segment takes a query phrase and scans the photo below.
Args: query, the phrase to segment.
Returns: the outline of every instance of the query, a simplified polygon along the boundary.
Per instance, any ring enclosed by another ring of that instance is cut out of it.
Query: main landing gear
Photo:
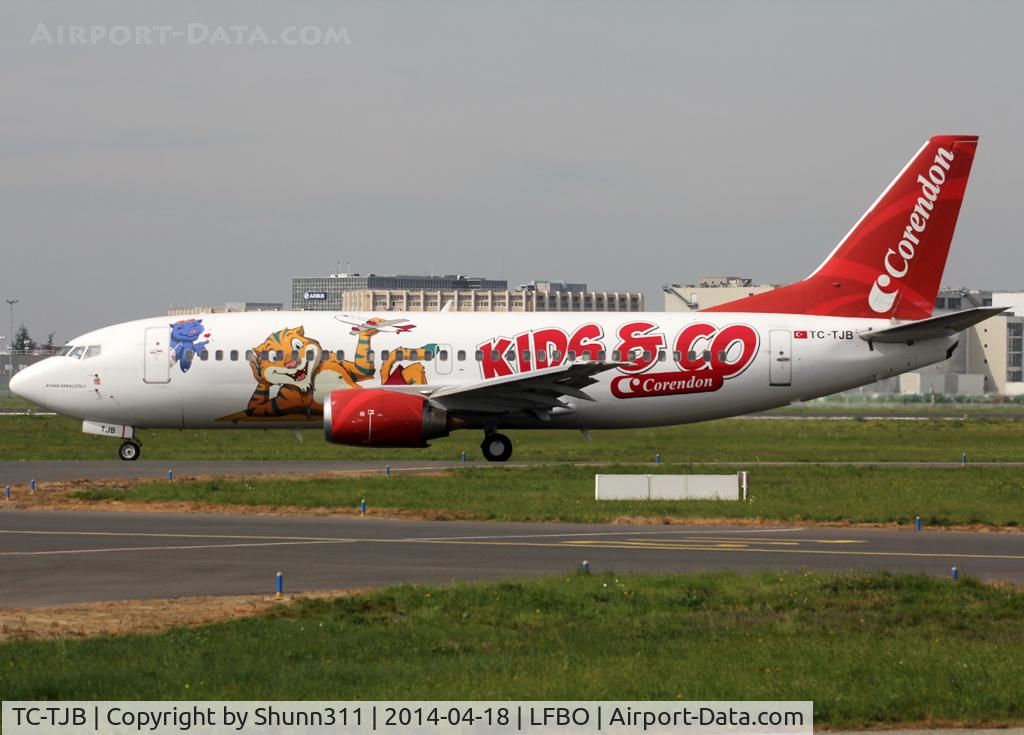
[[[497,432],[486,433],[481,445],[481,449],[484,457],[487,461],[494,462],[505,462],[509,460],[512,454],[512,441],[506,436]]]
[[[125,440],[121,445],[119,449],[119,455],[122,461],[134,461],[139,458],[141,451],[141,446],[136,440]]]

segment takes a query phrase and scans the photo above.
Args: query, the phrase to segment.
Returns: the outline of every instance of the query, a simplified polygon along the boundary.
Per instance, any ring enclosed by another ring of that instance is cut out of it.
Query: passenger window
[[[395,359],[399,361],[405,360],[403,350],[396,350],[394,354],[395,354]]]
[[[386,360],[389,358],[390,352],[387,350],[382,350],[380,354],[381,354],[381,358],[382,360]]]
[[[434,352],[428,349],[424,351],[424,355],[423,359],[426,361],[430,361],[430,360],[434,359]]]
[[[194,350],[189,349],[184,351],[183,356],[183,362],[191,362],[194,358],[196,354]]]
[[[538,350],[537,353],[537,360],[542,362],[547,360],[546,351],[544,350]]]
[[[500,355],[499,351],[495,350],[491,350],[491,361],[497,361],[500,359]]]
[[[214,354],[214,359],[217,361],[222,361],[224,358],[224,354],[223,350],[216,350]]]
[[[371,363],[374,362],[375,356],[375,354],[373,350],[368,350],[366,359]]]
[[[306,360],[311,362],[316,359],[316,350],[312,348],[307,350],[306,356]]]
[[[576,353],[571,350],[566,353],[566,358],[568,362],[575,362],[576,358]]]
[[[605,361],[606,357],[606,351],[604,350],[599,350],[597,354],[597,360],[600,361]]]
[[[439,359],[442,361],[447,361],[448,359],[448,354],[447,350],[440,350],[438,354]]]
[[[88,359],[90,358],[99,356],[101,353],[101,346],[95,345],[87,347],[86,351],[84,355],[84,359]]]
[[[297,362],[300,358],[300,354],[297,350],[293,350],[291,353],[291,361]]]
[[[615,349],[612,353],[612,362],[616,362],[620,361],[620,356],[621,358],[620,351]]]
[[[727,361],[727,352],[725,351],[720,351],[719,356],[719,360],[723,363]]]
[[[561,359],[561,352],[558,350],[553,350],[551,353],[551,357],[552,361],[557,362]]]
[[[477,362],[481,362],[483,359],[483,353],[480,349],[475,352],[475,358]]]
[[[696,351],[690,350],[688,353],[688,358],[691,362],[696,360],[697,359],[697,355]]]
[[[457,360],[460,361],[465,361],[466,359],[466,352],[463,350],[459,350],[457,353]]]
[[[270,353],[267,351],[262,351],[260,354],[260,359],[263,361],[268,361],[270,357]]]
[[[201,361],[207,361],[209,358],[209,353],[208,351],[204,349],[198,353],[198,355]]]
[[[710,362],[711,360],[712,354],[710,351],[706,351],[703,353],[703,357],[706,362]]]
[[[642,354],[642,359],[646,362],[651,360],[652,354],[649,350],[644,350]]]
[[[256,361],[257,357],[253,350],[248,350],[245,354],[246,360],[252,362]]]
[[[531,351],[527,350],[526,350],[522,352],[522,360],[525,361],[529,361],[531,358]]]
[[[238,350],[231,350],[229,356],[231,361],[237,361],[239,357],[239,354]]]
[[[681,351],[673,351],[673,360],[677,361],[677,362],[681,360],[682,359],[682,355]]]
[[[85,349],[84,345],[76,347],[70,352],[69,357],[76,359],[81,359]]]
[[[343,362],[344,358],[344,351],[339,349],[336,353],[336,360],[339,362]]]
[[[420,360],[420,354],[418,349],[410,349],[408,360]]]

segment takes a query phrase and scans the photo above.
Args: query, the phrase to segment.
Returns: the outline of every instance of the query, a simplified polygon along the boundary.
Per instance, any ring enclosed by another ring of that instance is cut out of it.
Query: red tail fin
[[[848,233],[820,267],[804,280],[775,290],[706,309],[709,311],[739,311],[911,319],[931,317],[978,141],[977,136],[935,136],[926,143]]]

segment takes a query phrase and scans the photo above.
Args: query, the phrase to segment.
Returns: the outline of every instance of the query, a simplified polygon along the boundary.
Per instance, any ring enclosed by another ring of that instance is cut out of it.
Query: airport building
[[[454,274],[440,276],[414,275],[387,275],[348,273],[338,273],[326,276],[296,277],[292,278],[291,308],[295,310],[313,310],[336,311],[354,308],[344,306],[344,294],[355,291],[382,291],[409,292],[500,290],[508,290],[507,280],[490,279]]]
[[[173,307],[168,310],[168,316],[177,317],[208,313],[227,313],[261,311],[283,311],[283,302],[228,302],[224,306],[214,307]]]
[[[611,312],[642,311],[644,307],[644,298],[641,292],[622,292],[511,290],[446,291],[374,290],[346,291],[343,296],[343,310],[364,312],[373,311],[439,311],[449,303],[448,311],[471,312],[577,312],[588,311]]]
[[[891,390],[905,394],[979,395],[983,394],[1016,395],[1024,393],[1024,375],[1022,369],[1024,326],[1024,293],[960,288],[943,288],[937,296],[935,315],[984,306],[1009,306],[1008,311],[979,323],[964,332],[957,348],[948,360],[883,382],[889,384]]]
[[[424,276],[336,274],[326,277],[297,277],[292,280],[292,305],[294,309],[367,312],[372,311],[439,311],[450,303],[449,310],[463,312],[639,311],[644,310],[644,295],[639,292],[588,290],[587,284],[562,281],[535,280],[510,290],[507,281],[459,275]]]
[[[734,276],[704,276],[699,279],[697,283],[688,285],[672,284],[663,286],[664,298],[664,310],[668,312],[690,312],[717,306],[725,303],[775,289],[778,284],[754,284],[753,279]]]

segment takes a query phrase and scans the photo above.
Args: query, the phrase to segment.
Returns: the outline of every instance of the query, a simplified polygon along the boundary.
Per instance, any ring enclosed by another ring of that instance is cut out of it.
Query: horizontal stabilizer
[[[870,342],[887,343],[909,343],[931,339],[951,336],[1006,310],[1009,307],[980,307],[950,314],[942,315],[881,330],[867,331],[859,333],[860,338]]]

